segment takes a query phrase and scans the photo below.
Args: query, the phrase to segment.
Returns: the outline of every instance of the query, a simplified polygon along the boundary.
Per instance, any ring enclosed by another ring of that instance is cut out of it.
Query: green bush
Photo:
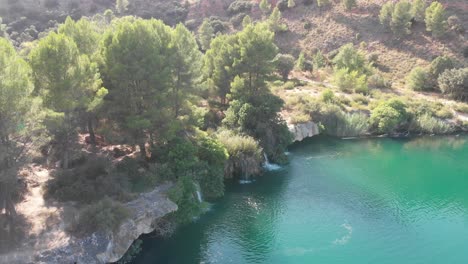
[[[357,6],[356,0],[343,0],[343,3],[346,10],[350,10],[355,7]]]
[[[234,15],[240,13],[246,12],[250,12],[253,5],[252,6],[252,2],[249,1],[237,0],[230,4],[227,10],[230,15]]]
[[[410,73],[407,78],[407,84],[410,89],[418,91],[422,91],[431,90],[432,88],[430,84],[429,75],[428,71],[420,67],[415,67]]]
[[[367,84],[366,77],[365,75],[360,75],[357,71],[353,71],[349,72],[348,68],[344,68],[340,69],[335,69],[334,78],[334,83],[340,90],[350,92],[354,92],[366,94],[369,92]]]
[[[370,70],[367,66],[365,56],[355,49],[352,43],[347,44],[342,46],[339,50],[338,54],[333,58],[333,62],[338,69],[346,69],[350,72],[356,71],[360,74],[367,74]]]
[[[353,94],[352,97],[353,101],[357,102],[358,103],[363,105],[367,105],[369,102],[369,98],[361,94]]]
[[[450,133],[454,131],[454,128],[450,125],[444,121],[434,117],[429,114],[425,114],[417,118],[417,122],[420,132],[432,134],[445,134]]]
[[[443,107],[435,113],[436,116],[443,119],[450,119],[454,117],[452,110],[447,107]]]
[[[376,108],[372,111],[370,119],[370,123],[378,132],[385,133],[389,133],[395,130],[401,123],[407,119],[406,105],[398,99],[390,99],[392,100],[380,102]]]
[[[382,75],[378,74],[374,74],[368,78],[367,83],[370,88],[376,88],[380,89],[383,88],[387,88],[389,85]]]
[[[411,12],[411,3],[407,1],[403,0],[397,3],[394,8],[390,22],[390,27],[394,34],[398,36],[402,36],[407,35],[411,33],[410,28],[411,28],[413,16]]]
[[[289,73],[291,72],[295,65],[295,60],[293,56],[289,54],[278,54],[275,59],[277,63],[277,70],[279,74],[280,74],[284,81],[287,81]]]
[[[425,17],[426,27],[427,31],[430,31],[434,37],[441,37],[445,34],[447,29],[447,25],[445,9],[441,3],[437,2],[432,2],[430,6],[426,9]]]
[[[208,198],[217,198],[224,195],[224,165],[229,156],[227,150],[222,143],[214,138],[210,137],[205,132],[200,132],[197,138],[198,149],[197,154],[198,158],[204,163],[204,173],[198,176],[201,188],[205,197]]]
[[[131,197],[129,193],[131,188],[130,184],[131,178],[128,177],[137,173],[137,169],[131,174],[121,173],[118,171],[107,172],[111,165],[104,159],[90,159],[80,166],[71,170],[55,171],[53,179],[48,182],[46,186],[46,197],[51,197],[63,202],[72,201],[82,203],[92,203],[100,200],[107,196],[117,200],[126,201]]]
[[[123,221],[128,218],[130,214],[129,210],[120,203],[112,200],[106,197],[97,203],[89,205],[85,207],[80,211],[78,219],[76,223],[72,227],[73,231],[83,234],[87,234],[92,233],[98,231],[114,231],[118,229]]]
[[[429,72],[432,76],[436,80],[440,74],[447,70],[452,69],[456,66],[454,62],[450,57],[444,56],[439,56],[432,61],[430,67]]]
[[[178,210],[173,213],[174,218],[178,223],[183,224],[191,222],[193,218],[199,216],[202,211],[204,205],[199,202],[197,196],[196,192],[198,191],[197,186],[193,179],[188,176],[182,176],[184,177],[179,177],[174,187],[169,191],[168,196],[173,202],[177,204]]]
[[[362,135],[367,133],[369,127],[368,116],[362,113],[347,113],[343,112],[339,106],[332,104],[314,103],[310,109],[311,110],[312,120],[317,123],[319,123],[324,127],[323,133],[327,135],[343,137],[349,137]]]
[[[439,76],[438,81],[439,87],[444,94],[453,99],[460,100],[468,100],[468,68],[462,68],[460,69],[456,69],[448,70],[444,72]]]
[[[323,91],[320,96],[321,100],[322,101],[326,103],[333,103],[335,100],[335,96],[332,90],[331,89],[327,89]]]
[[[230,157],[239,157],[244,154],[249,155],[257,156],[259,159],[261,156],[262,150],[257,141],[253,138],[249,136],[235,134],[231,131],[227,130],[221,130],[217,135],[218,140],[223,144],[227,151]]]

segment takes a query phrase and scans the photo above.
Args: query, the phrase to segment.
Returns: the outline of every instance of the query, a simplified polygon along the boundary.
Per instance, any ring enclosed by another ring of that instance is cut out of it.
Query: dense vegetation
[[[158,20],[148,20],[132,17],[104,20],[100,25],[85,18],[74,22],[70,17],[57,30],[38,40],[25,59],[19,56],[8,39],[2,38],[0,44],[2,86],[0,107],[2,160],[1,179],[2,199],[8,215],[14,216],[14,179],[21,164],[17,152],[28,156],[21,144],[41,143],[49,163],[57,161],[60,168],[54,172],[54,178],[47,184],[47,196],[62,201],[74,201],[84,205],[75,227],[81,231],[91,231],[97,229],[114,229],[126,214],[119,203],[132,199],[135,193],[146,190],[164,181],[176,182],[169,196],[180,206],[174,218],[181,222],[190,221],[205,206],[198,200],[197,191],[209,199],[223,196],[225,165],[230,158],[235,170],[249,171],[240,165],[245,157],[252,157],[254,168],[262,163],[262,150],[275,161],[285,162],[284,150],[290,142],[290,135],[279,114],[284,102],[269,91],[266,81],[275,72],[278,53],[270,23],[248,23],[242,31],[232,35],[221,35],[201,41],[206,49],[206,57],[200,50],[194,34],[181,24],[171,28]],[[140,153],[138,159],[126,157],[113,166],[99,152],[100,144],[123,144]],[[85,141],[92,146],[92,155],[81,153],[80,134],[87,134]],[[235,141],[227,141],[215,131],[221,127]],[[201,35],[212,31],[201,28]],[[119,3],[124,10],[126,3]]]
[[[247,178],[258,173],[265,154],[273,162],[282,163],[287,161],[284,153],[292,138],[285,123],[317,122],[324,134],[343,137],[371,134],[416,133],[449,133],[467,124],[448,122],[456,111],[466,113],[468,109],[463,102],[468,100],[468,71],[462,59],[443,55],[434,58],[430,65],[414,68],[405,79],[407,88],[417,91],[440,93],[441,97],[460,101],[451,109],[445,104],[387,93],[392,84],[384,75],[378,54],[367,52],[367,42],[348,43],[329,52],[322,50],[290,50],[277,48],[277,37],[289,31],[290,23],[284,23],[282,12],[310,4],[316,5],[323,12],[338,2],[347,13],[359,8],[359,1],[280,1],[275,7],[268,0],[262,0],[257,7],[249,1],[234,1],[225,7],[231,23],[217,17],[204,18],[200,23],[167,24],[159,20],[126,16],[136,5],[124,0],[117,0],[116,5],[117,16],[111,11],[75,20],[69,17],[61,24],[39,34],[35,28],[26,29],[21,35],[0,23],[0,210],[13,223],[16,215],[14,204],[21,196],[17,177],[24,165],[34,160],[51,168],[53,177],[46,185],[46,197],[63,202],[74,202],[81,208],[70,230],[80,233],[116,229],[128,214],[123,204],[162,183],[174,183],[168,195],[180,208],[172,217],[177,222],[186,223],[202,212],[205,206],[199,199],[198,194],[209,200],[224,196],[225,178],[238,177]],[[463,32],[458,17],[449,17],[443,5],[434,1],[430,6],[423,0],[388,2],[380,8],[379,21],[394,39],[401,40],[410,36],[416,23],[423,23],[429,37],[440,38],[450,31]],[[319,82],[318,97],[299,90],[315,84],[311,80]],[[302,29],[309,30],[315,26],[305,20]],[[253,11],[259,8],[257,18]]]

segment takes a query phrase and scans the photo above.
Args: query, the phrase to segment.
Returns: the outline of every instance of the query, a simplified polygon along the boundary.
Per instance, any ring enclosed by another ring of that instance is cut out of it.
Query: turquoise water
[[[229,186],[225,197],[212,206],[211,210],[196,222],[181,228],[172,238],[165,240],[146,238],[143,244],[143,250],[134,263],[276,263],[280,264],[287,263],[412,263],[468,263],[468,146],[467,137],[432,137],[412,139],[397,139],[344,140],[318,137],[292,147],[290,153],[290,164],[280,170],[269,172],[252,184]]]

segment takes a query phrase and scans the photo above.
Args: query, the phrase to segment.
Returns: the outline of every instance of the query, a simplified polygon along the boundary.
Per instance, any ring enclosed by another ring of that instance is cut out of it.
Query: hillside
[[[427,1],[423,0],[406,1],[358,0],[356,6],[346,9],[341,0],[235,0],[130,0],[117,8],[115,0],[0,0],[0,132],[0,263],[60,263],[67,262],[100,263],[119,260],[130,261],[140,249],[140,243],[131,244],[141,235],[153,232],[159,236],[168,236],[179,226],[191,223],[227,192],[230,182],[249,183],[266,170],[288,163],[290,146],[295,142],[320,134],[338,138],[373,137],[407,137],[417,135],[458,135],[468,131],[468,5],[466,0]],[[423,5],[419,12],[412,10],[417,2]]]

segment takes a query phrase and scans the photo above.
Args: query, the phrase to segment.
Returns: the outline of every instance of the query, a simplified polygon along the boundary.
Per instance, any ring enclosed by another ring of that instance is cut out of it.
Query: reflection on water
[[[226,196],[215,204],[210,212],[200,218],[196,223],[183,227],[169,240],[147,239],[143,245],[143,252],[134,263],[333,263],[468,263],[468,255],[465,248],[468,235],[468,153],[467,137],[455,137],[431,137],[412,139],[374,139],[344,140],[325,138],[317,138],[292,147],[289,154],[290,164],[280,170],[270,172],[250,184],[235,183],[228,187]]]

